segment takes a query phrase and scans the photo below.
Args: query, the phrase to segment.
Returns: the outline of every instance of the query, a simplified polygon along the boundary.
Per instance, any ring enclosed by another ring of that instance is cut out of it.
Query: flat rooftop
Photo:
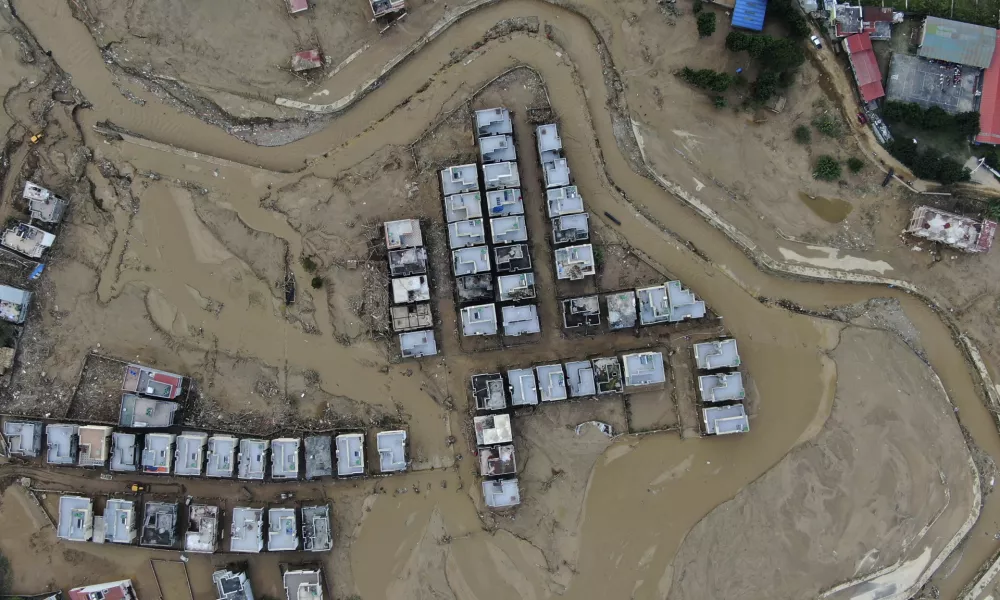
[[[515,446],[512,444],[479,448],[478,453],[480,474],[485,477],[512,475],[517,471]]]
[[[477,134],[481,137],[490,135],[505,134],[512,134],[513,128],[510,112],[507,109],[500,107],[480,110],[475,111],[475,119],[477,130]]]
[[[395,430],[391,431],[384,431],[376,433],[376,441],[380,462],[380,471],[383,473],[392,473],[406,471],[408,464],[406,453],[406,446],[407,432],[403,430]]]
[[[26,320],[31,297],[32,293],[22,289],[4,285],[0,285],[0,318],[9,322],[20,324]]]
[[[600,305],[598,295],[581,297],[562,300],[563,327],[569,329],[573,328],[598,326],[601,322]]]
[[[497,318],[495,305],[493,303],[480,305],[465,307],[460,310],[460,314],[463,336],[496,335],[498,329],[497,324]]]
[[[184,549],[189,552],[204,553],[212,553],[217,550],[219,535],[218,525],[219,521],[219,507],[202,504],[189,504],[188,512],[187,528],[185,534]]]
[[[170,548],[176,547],[178,540],[178,505],[174,503],[158,502],[146,502],[143,513],[143,520],[140,538],[140,544],[144,546]]]
[[[650,325],[669,322],[670,316],[670,308],[666,285],[653,286],[636,290],[636,296],[638,300],[640,322],[644,325]]]
[[[253,594],[250,582],[245,572],[236,571],[236,572],[226,569],[213,572],[212,580],[215,584],[217,593],[219,600],[254,600]]]
[[[416,358],[436,355],[438,351],[433,330],[421,330],[399,333],[399,337],[401,356],[405,358]]]
[[[305,506],[301,508],[302,518],[302,532],[303,550],[309,552],[324,552],[332,549],[332,532],[330,518],[330,505],[320,505],[318,506]]]
[[[486,243],[486,239],[485,226],[481,218],[453,222],[448,225],[449,241],[449,248],[455,249],[482,245]]]
[[[430,300],[430,292],[428,279],[426,275],[418,275],[414,276],[393,279],[392,283],[393,303],[398,304],[421,302]]]
[[[547,208],[549,219],[565,215],[580,213],[584,212],[585,209],[582,197],[579,193],[577,186],[567,186],[546,190]]]
[[[666,372],[662,352],[641,352],[639,353],[626,354],[621,357],[622,361],[624,380],[626,387],[637,387],[649,385],[663,384],[666,380]]]
[[[312,568],[304,569],[289,570],[283,571],[283,583],[285,590],[286,600],[322,600],[323,596],[323,585],[321,572],[319,568]]]
[[[988,251],[991,247],[996,227],[996,221],[980,221],[927,206],[919,206],[914,211],[906,231],[911,235],[941,243],[963,251],[976,253]]]
[[[509,301],[522,301],[536,298],[535,279],[533,272],[502,275],[497,278],[497,294],[498,300],[502,302]]]
[[[240,439],[239,448],[238,479],[246,480],[263,480],[265,475],[266,467],[266,455],[270,444],[268,440],[252,439],[245,439]]]
[[[304,441],[305,465],[305,479],[310,480],[333,475],[332,440],[332,436],[328,435],[307,436]]]
[[[453,272],[455,276],[470,275],[480,273],[486,273],[490,271],[490,262],[489,249],[485,246],[465,248],[452,251]]]
[[[596,273],[596,266],[592,244],[561,247],[555,250],[555,260],[558,279],[579,280]]]
[[[388,250],[393,250],[406,248],[419,247],[423,245],[422,233],[419,221],[415,219],[404,219],[384,223],[385,237],[386,245]]]
[[[72,465],[76,463],[77,457],[79,427],[74,424],[48,424],[46,428],[46,460],[47,464],[64,465]]]
[[[105,531],[105,541],[113,543],[131,544],[136,536],[136,506],[133,501],[114,498],[108,498],[103,516]]]
[[[299,475],[299,453],[301,440],[296,438],[281,438],[272,440],[271,445],[272,466],[271,475],[272,479],[297,479]]]
[[[299,545],[297,516],[294,508],[270,508],[268,514],[268,540],[267,547],[268,551],[296,551]]]
[[[592,396],[597,393],[593,367],[589,360],[565,362],[566,381],[568,385],[571,397],[581,397]]]
[[[61,221],[68,205],[67,201],[61,198],[50,191],[30,181],[26,181],[23,193],[24,199],[28,200],[31,219],[49,223],[57,223]]]
[[[528,245],[519,243],[495,247],[494,250],[496,270],[498,274],[531,271],[532,265]]]
[[[669,281],[666,285],[670,306],[670,322],[677,322],[689,319],[703,318],[706,314],[706,306],[704,301],[698,300],[692,292],[684,287],[680,281]]]
[[[731,338],[694,344],[693,348],[696,364],[699,369],[709,370],[723,368],[737,368],[741,363],[736,340]]]
[[[474,416],[473,421],[477,444],[482,446],[509,443],[513,442],[510,416],[506,414],[496,414],[492,415]]]
[[[445,197],[444,203],[447,223],[449,223],[471,219],[483,218],[481,196],[479,192],[468,192],[466,193],[456,194]]]
[[[734,404],[733,405],[708,407],[702,410],[704,424],[708,435],[722,435],[734,433],[743,433],[749,431],[749,422],[743,404]]]
[[[557,217],[552,220],[552,227],[553,243],[557,244],[581,242],[589,239],[589,214],[585,213],[577,213]]]
[[[429,328],[433,326],[433,318],[430,303],[418,303],[390,307],[390,316],[392,320],[393,328],[394,332],[401,332]]]
[[[555,124],[544,124],[536,128],[536,133],[537,145],[541,162],[550,161],[560,157],[563,146],[561,138],[558,132],[558,126]]]
[[[191,476],[198,476],[202,475],[205,455],[205,449],[208,439],[208,434],[201,432],[185,432],[176,438],[175,468],[174,473],[178,475]]]
[[[205,474],[209,477],[229,478],[233,476],[236,462],[236,451],[239,441],[234,437],[223,435],[213,435],[208,440],[206,457],[207,455]]]
[[[144,436],[144,446],[141,457],[142,470],[146,473],[169,474],[172,468],[174,443],[176,436],[172,434],[158,433],[149,433]]]
[[[557,158],[551,161],[547,161],[543,163],[543,176],[546,188],[554,188],[566,186],[570,185],[570,170],[568,166],[568,161],[564,158]]]
[[[93,503],[90,498],[75,496],[61,496],[59,500],[59,508],[57,532],[57,537],[64,540],[75,541],[89,541],[93,535]]]
[[[616,293],[605,295],[608,314],[608,323],[609,329],[614,330],[633,328],[637,324],[636,294],[630,291]]]
[[[538,394],[537,383],[533,369],[529,368],[523,369],[511,369],[507,373],[511,396],[511,406],[538,405]]]
[[[540,324],[537,311],[537,307],[533,304],[528,305],[512,306],[505,306],[501,308],[503,327],[503,335],[512,337],[524,335],[540,333]]]
[[[502,134],[500,135],[487,136],[479,138],[479,145],[482,161],[485,163],[511,161],[515,161],[517,157],[513,136]]]
[[[474,192],[479,190],[478,170],[476,164],[472,164],[458,165],[445,168],[440,173],[442,185],[442,191],[444,196],[448,196],[468,192]]]
[[[698,384],[701,401],[705,403],[714,403],[736,401],[741,401],[746,397],[741,373],[735,372],[722,373],[698,376]]]
[[[232,511],[232,521],[230,535],[230,552],[259,553],[263,548],[263,508],[235,507]]]
[[[392,277],[405,277],[415,275],[425,274],[427,270],[428,257],[426,248],[422,247],[388,251],[388,258],[390,269],[390,273]]]
[[[152,397],[164,400],[173,400],[180,396],[183,390],[183,377],[177,374],[164,371],[138,364],[130,364],[125,367],[122,387],[123,391]]]
[[[976,92],[981,75],[979,69],[935,62],[920,57],[894,52],[891,58],[885,93],[888,100],[914,103],[926,108],[936,106],[951,114],[975,111]]]
[[[152,398],[142,397],[134,393],[124,393],[122,397],[119,425],[123,427],[142,428],[165,428],[174,425],[176,415],[180,407],[178,403],[171,401]]]
[[[510,479],[492,480],[484,481],[482,484],[485,504],[490,508],[499,509],[509,508],[520,504],[520,497],[518,481],[515,477]]]
[[[520,188],[520,182],[517,163],[512,161],[486,164],[482,166],[486,190],[506,188]]]
[[[342,477],[358,475],[362,475],[365,471],[364,464],[364,434],[358,433],[350,433],[336,436],[336,451],[338,475]]]
[[[4,231],[0,243],[5,247],[31,258],[40,258],[47,249],[51,247],[55,240],[55,236],[38,228],[25,223],[16,223],[14,226]]]
[[[509,189],[491,190],[486,192],[486,198],[487,210],[490,217],[517,215],[524,214],[523,196],[520,188],[507,188]]]
[[[487,411],[497,411],[505,409],[507,404],[506,389],[501,373],[490,373],[488,374],[478,374],[471,377],[472,390],[477,409]]]
[[[112,449],[110,461],[110,470],[116,472],[134,472],[138,469],[141,446],[135,434],[120,432],[114,432],[112,435]]]
[[[621,366],[617,358],[613,357],[593,358],[591,362],[594,369],[594,376],[598,394],[619,393],[623,391],[623,383]]]
[[[12,455],[34,458],[40,456],[43,434],[43,427],[40,422],[22,421],[5,421],[3,431],[8,451]]]
[[[562,364],[555,364],[535,367],[539,387],[541,402],[549,402],[553,401],[564,400],[568,397],[565,377]]]

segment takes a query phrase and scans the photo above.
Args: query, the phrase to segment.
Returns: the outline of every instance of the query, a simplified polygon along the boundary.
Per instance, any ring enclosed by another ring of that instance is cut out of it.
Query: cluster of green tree
[[[793,71],[804,62],[805,56],[798,41],[788,38],[777,38],[767,35],[755,35],[737,31],[732,31],[727,35],[726,46],[730,51],[737,52],[745,51],[759,63],[761,71],[753,85],[753,99],[758,102],[765,102],[777,93],[779,89],[788,87],[794,79]]]
[[[929,15],[992,27],[997,27],[997,15],[1000,10],[1000,0],[957,1],[947,0],[891,0],[887,3],[882,0],[862,0],[862,5],[881,6],[890,6],[900,11],[905,11],[909,17],[917,17],[923,15]]]
[[[800,40],[808,37],[810,33],[810,29],[805,17],[794,0],[770,0],[767,7],[769,15],[777,18],[783,21],[787,27],[791,37]]]
[[[884,103],[881,116],[890,124],[905,124],[923,130],[935,130],[952,132],[961,139],[967,139],[978,134],[980,117],[978,112],[965,112],[953,115],[936,106],[925,109],[918,104],[893,101]]]
[[[842,173],[841,166],[837,160],[831,156],[827,155],[821,155],[818,159],[813,174],[815,178],[827,181],[833,181],[839,179]]]
[[[988,149],[982,150],[983,157],[987,165],[995,170],[1000,170],[1000,150],[994,146],[987,146]]]
[[[741,80],[739,77],[720,72],[715,71],[711,69],[692,69],[688,67],[684,67],[677,74],[687,82],[697,87],[717,93],[722,93],[728,90],[731,85],[738,84]]]
[[[699,12],[696,19],[699,36],[703,38],[711,36],[716,30],[716,16],[715,12],[708,11],[710,12]]]
[[[970,171],[959,162],[949,157],[944,156],[934,148],[919,148],[911,139],[894,138],[887,146],[888,151],[913,171],[914,175],[922,179],[931,180],[946,184],[970,180]]]

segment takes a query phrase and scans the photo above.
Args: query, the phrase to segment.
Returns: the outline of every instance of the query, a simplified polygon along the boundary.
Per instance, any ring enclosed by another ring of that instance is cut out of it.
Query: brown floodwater
[[[595,216],[609,210],[623,222],[616,229],[633,245],[658,260],[712,306],[739,341],[762,398],[760,414],[750,435],[710,440],[683,440],[665,434],[615,446],[599,461],[591,479],[578,534],[566,543],[577,572],[566,594],[572,598],[656,597],[669,578],[669,566],[686,532],[702,517],[777,462],[823,419],[836,383],[823,353],[831,338],[828,324],[762,304],[754,296],[788,299],[806,307],[820,308],[880,297],[897,297],[925,340],[950,340],[950,331],[930,308],[904,293],[881,287],[794,282],[763,273],[717,229],[648,179],[635,173],[618,150],[607,110],[607,95],[593,31],[583,17],[547,3],[513,0],[487,7],[461,20],[396,71],[385,83],[321,132],[280,148],[263,148],[240,142],[221,130],[152,100],[141,107],[121,97],[86,28],[75,20],[63,0],[16,2],[18,13],[94,107],[79,112],[88,143],[146,168],[203,185],[219,193],[249,226],[287,239],[294,255],[301,251],[301,238],[286,222],[258,206],[268,182],[281,184],[301,176],[277,173],[305,169],[326,177],[345,171],[387,144],[407,144],[444,113],[461,105],[482,83],[516,64],[530,65],[542,76],[561,121],[566,152],[577,181]],[[190,288],[240,307],[197,324],[216,337],[221,349],[317,370],[327,387],[355,397],[382,398],[388,379],[417,424],[414,439],[443,439],[449,417],[418,390],[420,376],[407,380],[393,371],[387,377],[359,361],[358,350],[341,346],[328,335],[308,336],[266,309],[238,304],[259,283],[221,278],[231,255],[191,220],[189,201],[163,185],[150,185],[136,228],[143,242],[130,241],[130,248],[157,267],[150,272],[130,272],[116,281],[109,272],[98,289],[103,298],[113,297],[123,285],[147,285],[163,296],[154,303],[161,319],[177,323],[179,313],[189,324],[200,308]],[[544,565],[516,538],[483,535],[471,501],[462,495],[379,497],[357,532],[351,568],[362,598],[408,597],[392,575],[420,568],[439,547],[434,534],[465,535],[440,558],[450,582],[463,582],[480,598],[543,596]],[[927,343],[927,357],[960,410],[962,421],[981,449],[1000,461],[1000,439],[959,349],[951,343]],[[451,65],[451,50],[470,46],[502,18],[534,15],[551,27],[560,46],[528,35],[490,43],[466,59]],[[159,142],[275,172],[164,153],[129,144],[110,150],[89,128],[103,118]],[[938,584],[950,598],[1000,545],[981,525],[973,529],[960,564]],[[641,203],[649,214],[695,244],[712,262],[707,263],[639,216],[630,203]],[[350,90],[358,83],[342,77],[377,71],[364,56],[329,81],[331,89]],[[465,358],[447,357],[455,389],[464,390]],[[980,524],[1000,521],[1000,495],[987,497]],[[330,331],[321,294],[313,297],[322,334]],[[612,56],[624,56],[620,41],[611,39]],[[598,0],[586,0],[592,11],[605,11]]]
[[[827,198],[820,196],[813,196],[801,190],[798,194],[799,199],[811,210],[818,216],[829,223],[837,223],[843,220],[850,214],[853,209],[851,203],[839,198]]]

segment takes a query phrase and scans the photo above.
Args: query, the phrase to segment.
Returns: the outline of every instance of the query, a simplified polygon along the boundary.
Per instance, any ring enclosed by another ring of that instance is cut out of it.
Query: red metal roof
[[[976,142],[990,144],[1000,144],[1000,36],[998,36],[993,56],[990,65],[985,71],[980,102],[980,133],[975,137]]]
[[[977,247],[978,251],[983,252],[989,251],[992,245],[997,226],[997,222],[990,220],[985,220],[982,225],[982,228],[977,243]]]
[[[865,33],[859,33],[846,38],[845,44],[862,98],[865,103],[885,96],[881,75],[876,58],[872,50],[872,46],[869,34]]]
[[[307,10],[309,7],[308,0],[287,0],[288,7],[289,13],[295,13]]]

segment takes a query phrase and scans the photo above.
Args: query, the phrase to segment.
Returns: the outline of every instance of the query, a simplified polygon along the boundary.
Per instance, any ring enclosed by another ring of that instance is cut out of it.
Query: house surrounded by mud
[[[267,548],[269,552],[290,551],[297,551],[299,546],[298,526],[295,508],[275,507],[268,510],[268,535]]]
[[[263,533],[264,529],[263,520],[264,508],[236,507],[232,511],[232,518],[229,548],[231,552],[244,553],[259,553],[263,548]]]
[[[31,219],[47,223],[59,223],[62,219],[68,205],[67,201],[57,196],[50,191],[30,181],[26,181],[22,196],[28,203]]]
[[[210,505],[192,503],[188,507],[188,516],[184,542],[184,551],[199,553],[213,553],[218,549],[219,528],[219,507]]]
[[[305,467],[305,479],[310,480],[317,479],[321,477],[328,477],[333,475],[332,443],[332,436],[328,435],[307,436],[304,441]]]
[[[34,259],[40,259],[46,250],[52,246],[55,240],[55,235],[26,223],[15,223],[13,226],[4,231],[0,240],[0,245],[26,257]]]
[[[393,473],[406,471],[408,464],[406,449],[408,435],[405,430],[393,430],[391,431],[381,431],[376,434],[376,447],[379,457],[381,473]]]
[[[231,478],[234,473],[236,461],[236,449],[239,443],[236,437],[216,434],[209,437],[207,447],[205,476],[216,478]]]
[[[40,455],[43,435],[43,428],[41,422],[21,421],[5,421],[3,428],[4,437],[8,454],[12,456],[21,456],[27,458],[35,458]]]
[[[507,372],[512,407],[525,406],[538,405],[538,390],[534,371],[530,368],[512,369]]]
[[[360,433],[347,433],[336,436],[336,453],[338,476],[345,477],[363,475],[365,471],[364,458],[364,434]]]
[[[4,285],[0,285],[0,318],[11,323],[20,324],[24,323],[27,318],[28,310],[32,296],[32,292],[10,286]]]
[[[110,461],[110,470],[113,472],[136,472],[140,463],[140,445],[136,434],[121,432],[114,432],[112,435],[112,445]]]
[[[244,438],[240,440],[239,447],[239,455],[238,478],[244,480],[254,480],[261,481],[265,478],[266,462],[266,456],[270,443],[266,440]]]
[[[330,505],[319,505],[317,506],[303,506],[301,510],[302,518],[302,534],[303,550],[307,552],[325,552],[332,549],[332,532],[330,518]]]
[[[704,370],[711,370],[725,368],[736,368],[741,364],[736,339],[729,338],[694,344],[693,349],[697,368]]]
[[[103,529],[104,541],[113,543],[126,544],[132,544],[136,537],[136,505],[134,501],[114,498],[108,498],[102,519],[103,525],[94,529]]]
[[[93,535],[93,502],[90,498],[77,496],[61,496],[59,500],[57,534],[58,539],[70,541],[90,541]]]

